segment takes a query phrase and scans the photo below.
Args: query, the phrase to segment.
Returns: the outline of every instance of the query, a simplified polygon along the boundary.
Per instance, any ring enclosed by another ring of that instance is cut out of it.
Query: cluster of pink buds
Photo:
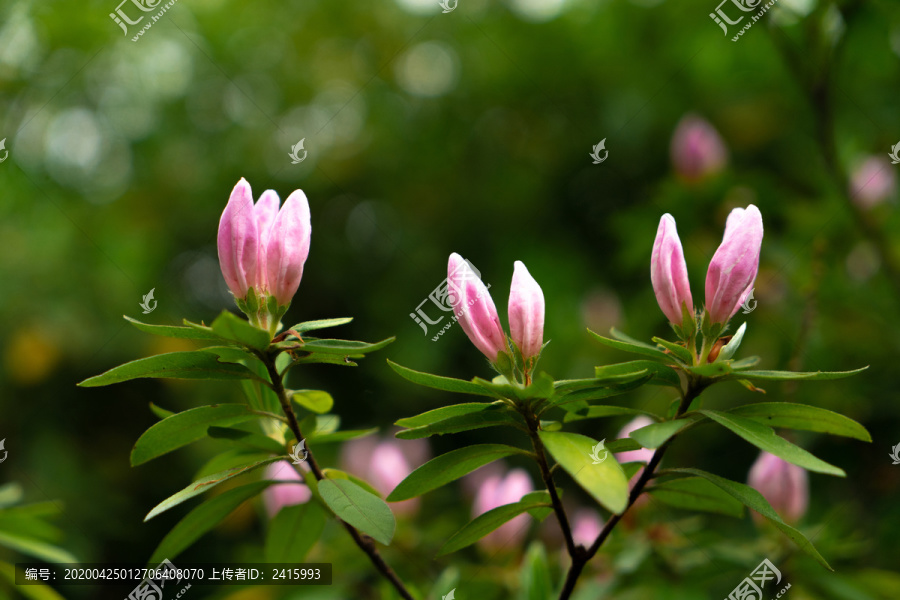
[[[501,373],[511,372],[507,365],[512,365],[516,355],[520,356],[526,376],[534,367],[543,347],[543,336],[545,304],[542,290],[521,261],[515,261],[508,307],[510,334],[509,339],[501,326],[495,305],[486,286],[458,253],[452,253],[448,265],[449,301],[463,330],[472,342]]]
[[[220,219],[217,241],[219,261],[224,278],[239,307],[254,325],[268,331],[274,335],[299,286],[309,251],[311,232],[309,203],[302,190],[295,190],[280,208],[280,197],[272,190],[266,190],[254,205],[250,184],[242,178],[234,188]]]

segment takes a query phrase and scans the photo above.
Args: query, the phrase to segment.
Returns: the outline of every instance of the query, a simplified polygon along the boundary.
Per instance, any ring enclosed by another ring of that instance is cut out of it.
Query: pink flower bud
[[[678,236],[674,218],[668,213],[661,217],[651,256],[651,281],[659,305],[662,311],[673,324],[681,326],[684,320],[682,309],[686,308],[688,314],[693,315],[694,309],[682,245]]]
[[[291,462],[284,460],[269,464],[265,469],[264,478],[270,480],[281,480],[296,481],[296,483],[282,483],[271,485],[263,491],[263,498],[266,509],[270,517],[274,517],[283,507],[306,503],[312,496],[311,492]],[[309,467],[305,463],[301,463],[301,468],[308,471]]]
[[[266,269],[268,284],[267,289],[277,300],[280,307],[289,305],[300,284],[304,266],[309,253],[311,234],[310,210],[307,198],[301,190],[294,190],[287,199],[271,225],[271,231],[267,238],[266,261]]]
[[[544,296],[540,287],[521,261],[515,261],[508,307],[508,313],[511,337],[518,347],[526,361],[530,358],[540,355],[543,343],[543,333],[545,310]]]
[[[736,208],[730,214],[727,220],[723,240],[713,257],[708,268],[705,289],[706,307],[711,323],[725,324],[734,315],[752,291],[759,265],[760,251],[763,234],[762,218],[758,208],[751,204],[746,209]]]
[[[897,183],[893,165],[885,158],[881,156],[870,156],[854,169],[851,179],[850,192],[853,201],[862,208],[868,209],[878,205],[896,194]]]
[[[582,545],[586,547],[590,547],[601,533],[602,528],[602,524],[596,511],[587,509],[580,509],[574,515],[572,522],[572,536],[576,545]]]
[[[501,327],[496,308],[487,288],[459,254],[454,253],[449,257],[448,268],[449,298],[450,304],[463,330],[475,346],[493,363],[497,360],[498,353],[507,349],[506,336]]]
[[[762,452],[749,471],[748,484],[762,494],[773,508],[785,521],[790,523],[797,522],[806,512],[808,505],[808,476],[805,469],[787,462],[776,456],[766,452]]]
[[[677,174],[688,181],[697,181],[719,172],[724,166],[727,161],[727,151],[724,143],[718,133],[708,121],[694,115],[685,115],[678,124],[671,140],[670,151],[671,158]]]
[[[241,299],[246,297],[250,287],[258,285],[259,263],[259,237],[250,184],[242,177],[233,190],[220,220],[217,239],[218,253],[221,269],[228,286],[236,298]]]
[[[473,517],[503,505],[517,502],[526,494],[534,490],[528,475],[523,469],[513,469],[505,477],[491,476],[483,481],[476,495],[473,508]],[[512,519],[479,540],[479,544],[487,550],[494,551],[505,549],[516,549],[527,533],[530,516],[526,513]]]

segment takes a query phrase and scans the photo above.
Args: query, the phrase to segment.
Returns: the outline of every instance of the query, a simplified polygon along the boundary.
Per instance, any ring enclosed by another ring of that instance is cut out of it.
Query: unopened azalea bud
[[[758,208],[751,204],[746,209],[736,208],[730,214],[727,220],[723,240],[713,257],[708,269],[705,287],[706,310],[711,324],[726,324],[751,294],[758,270],[763,232],[762,218]]]
[[[543,332],[545,312],[545,304],[542,290],[521,261],[515,261],[508,307],[508,313],[511,338],[518,347],[525,361],[540,354],[543,343]]]
[[[852,173],[850,194],[854,202],[861,207],[867,209],[874,207],[891,198],[896,194],[897,184],[894,168],[888,160],[881,156],[871,156],[864,160]]]
[[[805,513],[808,507],[808,476],[805,469],[787,462],[776,456],[763,451],[750,470],[748,478],[748,484],[762,494],[777,513],[787,522],[797,522]]]
[[[685,312],[692,320],[694,312],[693,303],[682,245],[678,236],[674,218],[669,214],[664,214],[660,220],[651,258],[651,281],[659,306],[671,323],[680,327],[685,324]]]
[[[727,161],[727,151],[724,143],[715,128],[707,121],[694,115],[688,115],[683,117],[677,126],[673,135],[670,148],[671,159],[677,174],[684,179],[691,181],[700,180],[719,172],[724,166]]]
[[[265,469],[264,478],[268,480],[287,480],[295,483],[282,483],[271,485],[263,491],[263,498],[266,509],[270,517],[274,517],[283,507],[307,503],[312,495],[310,490],[303,481],[302,477],[291,462],[285,460],[272,463]],[[301,463],[301,468],[309,470],[305,463]]]
[[[533,490],[530,478],[523,469],[513,469],[505,477],[491,476],[483,481],[476,495],[473,510],[473,517],[503,505],[519,502],[523,496]],[[529,515],[522,514],[505,523],[479,540],[479,544],[484,548],[490,551],[496,551],[516,548],[525,536],[528,528]]]
[[[253,324],[274,333],[280,318],[286,311],[299,285],[309,250],[311,230],[308,201],[301,190],[294,191],[279,211],[280,198],[273,190],[266,191],[254,206],[250,185],[242,178],[235,187],[220,220],[217,241],[219,259],[223,275],[241,310],[247,314]]]
[[[501,327],[496,308],[487,288],[459,254],[454,253],[449,257],[448,268],[449,298],[455,314],[463,330],[475,346],[486,355],[491,363],[496,363],[499,353],[507,349],[506,336]]]
[[[572,537],[576,545],[582,545],[586,547],[590,547],[601,533],[602,528],[602,524],[596,511],[587,509],[581,509],[576,512],[572,520]]]

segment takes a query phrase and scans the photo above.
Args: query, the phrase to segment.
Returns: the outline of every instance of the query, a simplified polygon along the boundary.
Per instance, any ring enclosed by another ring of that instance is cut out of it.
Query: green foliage
[[[335,515],[382,544],[389,545],[393,537],[396,525],[394,516],[387,504],[380,498],[364,489],[348,479],[323,479],[318,484],[318,491],[322,498]]]

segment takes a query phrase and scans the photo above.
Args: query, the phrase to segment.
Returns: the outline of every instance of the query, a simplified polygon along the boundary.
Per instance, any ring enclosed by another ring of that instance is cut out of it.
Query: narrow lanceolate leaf
[[[683,469],[670,469],[669,472],[677,472],[704,478],[735,498],[750,509],[754,510],[767,519],[803,550],[815,559],[827,569],[834,571],[812,544],[801,532],[786,524],[761,494],[754,489],[746,485],[726,479],[698,469],[685,468]]]
[[[145,522],[173,507],[210,489],[223,482],[285,458],[284,456],[278,456],[235,467],[202,478],[192,483],[182,490],[171,496],[152,509],[145,518]]]
[[[744,379],[752,381],[780,381],[803,380],[815,381],[830,380],[845,378],[860,373],[868,368],[868,366],[849,371],[827,372],[803,372],[760,370],[756,371],[744,370],[734,373],[730,378]]]
[[[323,414],[329,412],[334,404],[333,398],[328,392],[317,390],[297,390],[292,393],[292,400],[307,409],[318,414]]]
[[[690,350],[683,345],[677,344],[658,337],[653,337],[652,340],[682,362],[688,364],[692,364],[693,356]]]
[[[411,429],[421,427],[459,416],[467,415],[485,410],[492,406],[502,404],[498,402],[496,403],[482,402],[484,403],[465,403],[441,407],[415,416],[399,419],[395,424],[399,426]]]
[[[326,479],[318,482],[318,491],[324,501],[338,517],[375,540],[385,545],[389,545],[392,539],[396,524],[394,516],[390,509],[384,501],[351,481],[343,479],[332,480]]]
[[[255,417],[248,407],[242,404],[220,404],[194,408],[168,417],[154,424],[138,439],[131,453],[131,465],[136,466],[205,437],[210,426],[224,427],[247,421]]]
[[[872,441],[871,437],[866,429],[859,423],[843,415],[818,407],[789,403],[775,402],[767,403],[748,404],[727,412],[730,414],[751,418],[763,424],[773,427],[818,432],[849,437],[868,442]]]
[[[214,333],[223,339],[260,351],[266,350],[271,342],[269,333],[252,325],[247,321],[228,311],[223,311],[213,322],[210,327]]]
[[[303,562],[307,554],[319,538],[330,516],[326,509],[317,501],[312,501],[306,503],[282,508],[270,522],[266,538],[264,553],[265,561],[269,563],[298,563]]]
[[[664,352],[651,345],[637,341],[614,329],[610,330],[612,334],[619,339],[611,339],[600,335],[588,329],[588,331],[596,340],[605,345],[616,349],[651,357],[657,360],[667,362],[671,361],[671,357]]]
[[[549,493],[545,490],[537,490],[539,491],[529,492],[523,496],[519,501],[531,504],[537,503],[537,506],[526,510],[536,521],[541,522],[553,512],[552,503]],[[557,492],[560,498],[563,494],[563,489],[558,487]]]
[[[123,317],[139,330],[153,334],[167,337],[209,341],[220,341],[219,337],[207,330],[201,330],[194,327],[186,326],[175,326],[147,324],[127,316]]]
[[[371,429],[334,431],[329,432],[321,431],[317,431],[306,436],[308,440],[317,444],[342,442],[345,441],[369,436],[378,432],[378,428],[369,428]]]
[[[368,343],[359,341],[355,341],[331,339],[310,339],[300,346],[299,351],[318,353],[354,356],[361,356],[367,353],[381,349],[393,342],[396,338],[392,337],[376,343]]]
[[[407,368],[388,360],[388,363],[394,371],[404,378],[414,383],[424,386],[440,390],[482,396],[492,396],[492,393],[478,384],[468,381],[435,375],[417,371]]]
[[[652,413],[645,411],[628,407],[613,406],[605,405],[593,405],[580,410],[566,413],[564,417],[565,422],[589,419],[628,415],[644,415],[656,418]]]
[[[698,477],[690,477],[668,481],[650,486],[647,490],[655,498],[671,506],[687,510],[695,510],[720,514],[740,518],[744,515],[743,504],[717,486],[705,479]]]
[[[173,559],[213,528],[245,501],[254,497],[274,482],[270,481],[260,481],[238,487],[227,491],[201,504],[192,510],[164,537],[147,564],[156,565],[167,558]]]
[[[291,329],[301,334],[310,331],[334,327],[346,324],[351,322],[354,318],[332,318],[330,319],[326,319],[303,322],[294,325]]]
[[[595,453],[598,442],[591,438],[576,433],[540,431],[538,435],[549,453],[572,478],[602,506],[613,513],[620,514],[627,508],[628,495],[628,483],[622,468],[608,450],[600,449]],[[593,459],[592,455],[596,456],[600,461]]]
[[[103,386],[139,378],[207,379],[218,380],[261,379],[243,365],[220,362],[215,354],[204,351],[186,351],[168,353],[129,362],[114,368],[100,375],[88,378],[77,385],[84,387]]]
[[[397,433],[396,437],[400,439],[416,439],[428,437],[438,434],[454,433],[493,426],[509,426],[525,429],[526,425],[521,416],[505,405],[485,405],[490,408],[483,410],[455,416],[420,427],[408,429]]]
[[[451,553],[468,546],[472,544],[510,520],[527,511],[534,508],[547,507],[544,503],[532,501],[520,501],[520,502],[499,506],[480,515],[471,521],[449,539],[442,547],[438,554],[439,556]]]
[[[227,427],[223,427],[213,426],[208,428],[207,434],[210,438],[227,442],[233,446],[242,449],[266,452],[274,454],[283,454],[285,450],[284,446],[276,440],[263,434]]]
[[[529,455],[529,453],[518,448],[500,444],[480,444],[457,449],[435,458],[416,469],[399,484],[386,499],[390,502],[401,501],[416,497],[442,486],[461,477],[478,468],[495,460],[515,454]]]
[[[4,546],[25,555],[50,563],[76,563],[79,561],[71,554],[65,550],[44,542],[28,537],[0,531],[0,546]]]
[[[164,419],[176,414],[172,411],[163,408],[157,405],[150,401],[149,405],[151,412],[160,419]]]
[[[699,411],[733,432],[758,448],[775,455],[786,461],[811,471],[843,477],[847,475],[843,470],[819,459],[805,450],[780,437],[770,428],[752,419],[731,414],[708,410]]]
[[[673,436],[679,433],[688,427],[705,419],[701,415],[695,415],[679,419],[652,424],[631,432],[630,437],[637,441],[642,447],[646,448],[655,449],[661,446]]]
[[[731,364],[728,362],[717,362],[696,366],[690,366],[684,367],[684,370],[694,375],[713,378],[723,377],[732,373],[733,371]]]
[[[681,389],[681,382],[677,372],[673,368],[657,362],[646,360],[637,360],[612,365],[608,365],[595,368],[595,377],[601,379],[608,377],[614,378],[619,374],[625,375],[630,374],[633,379],[638,379],[645,375],[644,371],[651,373],[652,377],[647,383],[653,385],[662,385],[674,387],[677,389]]]

